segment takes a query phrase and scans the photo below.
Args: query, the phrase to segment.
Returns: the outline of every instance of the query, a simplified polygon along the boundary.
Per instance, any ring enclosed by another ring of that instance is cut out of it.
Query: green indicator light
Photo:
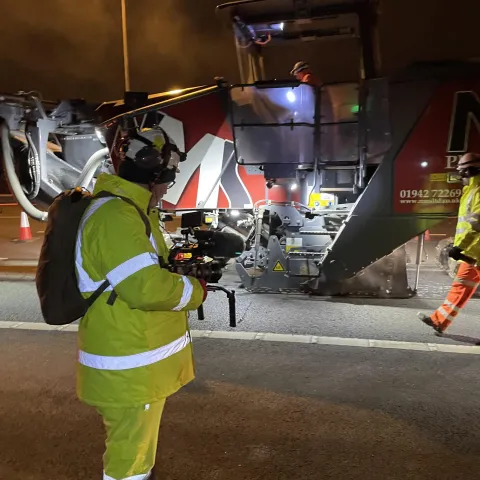
[[[351,107],[351,113],[358,113],[359,111],[359,105],[355,105]]]

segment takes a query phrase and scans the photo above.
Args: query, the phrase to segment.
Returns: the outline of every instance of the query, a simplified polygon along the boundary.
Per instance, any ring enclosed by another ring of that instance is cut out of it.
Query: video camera
[[[200,230],[199,228],[203,222],[203,215],[201,211],[182,213],[181,226],[181,233],[184,238],[174,244],[170,251],[167,265],[161,265],[172,272],[182,275],[187,275],[202,279],[209,283],[218,283],[222,276],[222,270],[231,258],[238,257],[243,253],[245,246],[242,238],[234,234],[208,230]],[[235,291],[226,289],[218,285],[207,285],[207,291],[222,291],[226,294],[229,302],[230,327],[236,327],[236,314]],[[204,320],[203,304],[198,310],[198,320]]]

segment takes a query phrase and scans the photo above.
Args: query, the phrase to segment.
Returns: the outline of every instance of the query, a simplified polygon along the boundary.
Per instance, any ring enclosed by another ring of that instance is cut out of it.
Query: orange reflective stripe
[[[455,311],[447,312],[445,308],[442,306],[437,309],[437,311],[443,318],[443,320],[452,320],[458,315],[458,311]]]
[[[448,298],[447,298],[444,303],[446,305],[453,311],[451,312],[457,312],[457,314],[460,310],[460,307],[459,307],[448,300]]]
[[[439,324],[446,327],[451,324],[454,319],[473,295],[479,283],[480,277],[480,270],[472,266],[462,262],[448,294],[444,302],[431,316],[434,323]]]

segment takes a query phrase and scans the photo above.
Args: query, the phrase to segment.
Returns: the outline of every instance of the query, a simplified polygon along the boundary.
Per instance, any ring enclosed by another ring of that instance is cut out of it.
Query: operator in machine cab
[[[429,316],[418,312],[418,317],[429,326],[433,327],[436,332],[441,334],[449,327],[462,309],[473,295],[480,282],[480,255],[480,154],[467,153],[459,160],[457,169],[462,179],[464,186],[458,213],[458,220],[454,244],[448,251],[448,257],[461,262],[450,290],[445,301],[434,313]]]
[[[322,144],[321,155],[323,160],[329,161],[333,161],[337,160],[336,155],[336,144],[341,133],[338,123],[338,108],[342,103],[342,99],[334,96],[328,88],[322,88],[322,82],[314,74],[309,64],[303,61],[298,61],[289,73],[299,81],[305,83],[317,90],[316,99],[317,105],[320,109],[322,121],[329,124],[328,128],[324,129],[329,133],[323,136],[321,144]]]
[[[299,81],[305,83],[315,86],[320,87],[321,83],[319,79],[314,75],[308,63],[303,61],[300,61],[295,64],[290,73],[293,76]]]
[[[159,267],[159,256],[168,261],[168,251],[159,228],[158,213],[153,210],[174,180],[180,163],[185,157],[160,127],[129,131],[122,140],[119,151],[118,175],[100,174],[93,194],[104,191],[132,200],[134,206],[116,197],[95,198],[82,219],[77,239],[77,275],[79,287],[84,297],[88,297],[106,277],[111,282],[110,292],[103,293],[89,309],[79,324],[79,350],[77,374],[77,392],[80,400],[95,407],[103,418],[107,437],[104,458],[104,480],[145,479],[153,480],[160,421],[166,398],[194,379],[194,365],[187,311],[197,309],[207,296],[205,283],[195,278],[175,274]],[[142,218],[138,209],[146,213]]]

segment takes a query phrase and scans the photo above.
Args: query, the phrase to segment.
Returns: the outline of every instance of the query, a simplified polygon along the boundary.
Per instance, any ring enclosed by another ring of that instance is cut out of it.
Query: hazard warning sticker
[[[280,261],[277,261],[273,268],[273,271],[276,272],[285,272],[285,270],[283,266]]]

